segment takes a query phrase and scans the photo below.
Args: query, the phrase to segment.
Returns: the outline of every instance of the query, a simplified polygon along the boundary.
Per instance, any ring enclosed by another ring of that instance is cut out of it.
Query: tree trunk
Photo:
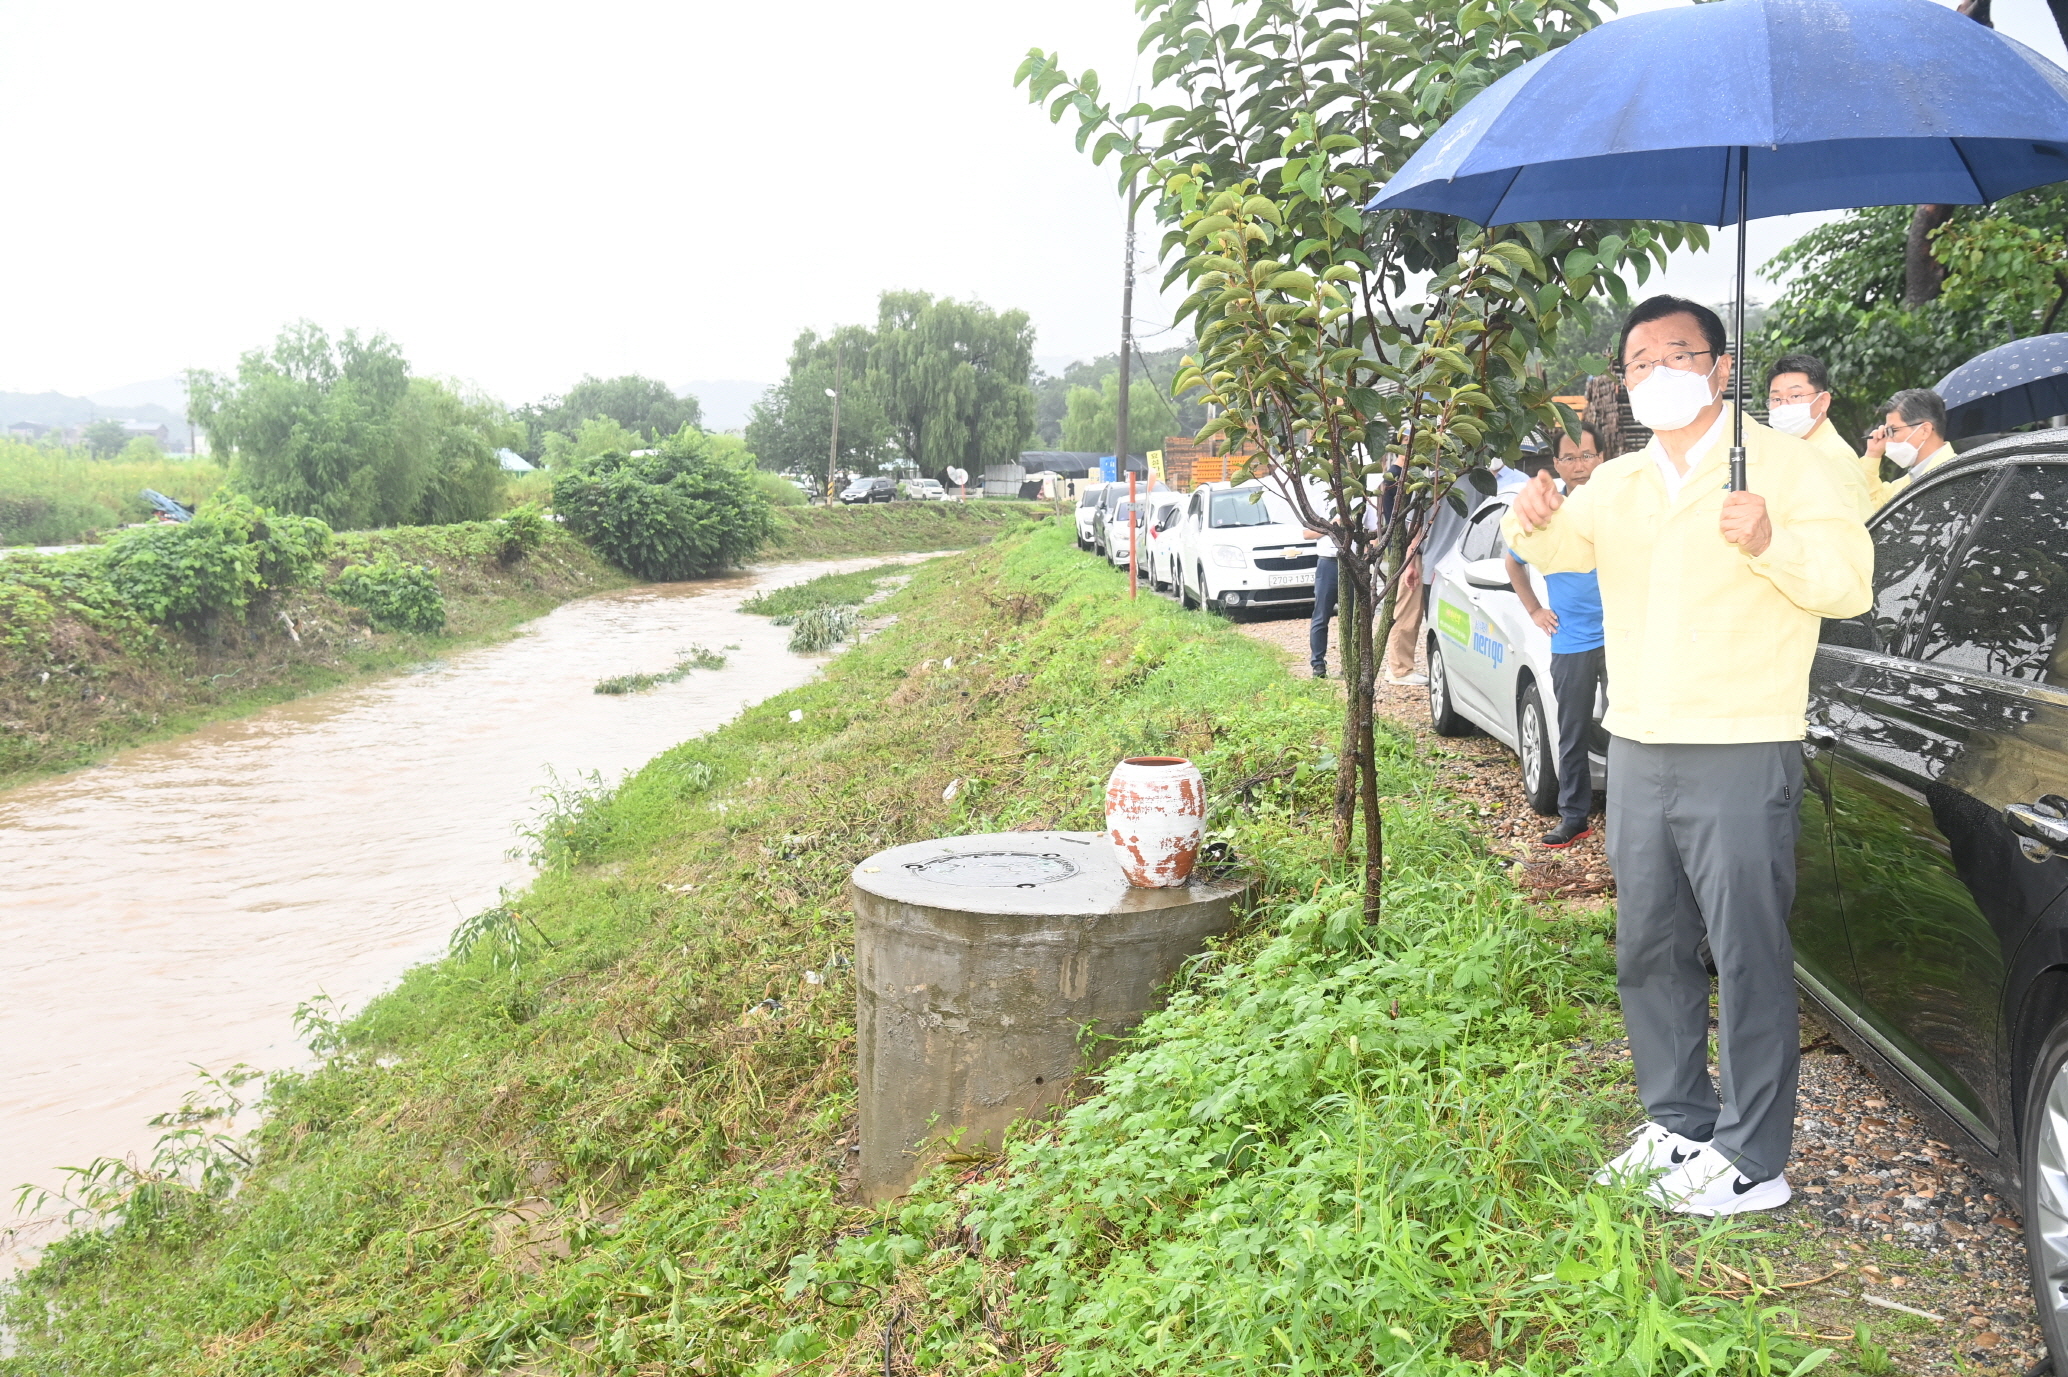
[[[1398,585],[1398,578],[1390,579],[1382,616],[1375,617],[1374,601],[1368,590],[1359,598],[1360,610],[1356,633],[1360,644],[1359,673],[1352,692],[1357,711],[1357,755],[1361,801],[1365,827],[1364,850],[1364,918],[1367,923],[1377,923],[1381,914],[1383,882],[1383,826],[1380,812],[1376,774],[1374,703],[1378,668],[1384,645],[1384,636],[1390,629]],[[1398,568],[1397,556],[1392,567]]]
[[[1919,205],[1914,212],[1906,240],[1904,306],[1914,310],[1938,298],[1946,271],[1931,254],[1931,233],[1949,220],[1955,208],[1948,205]]]
[[[1357,761],[1358,741],[1353,709],[1359,662],[1357,640],[1352,630],[1359,600],[1356,595],[1358,579],[1348,547],[1338,547],[1338,656],[1346,697],[1342,734],[1338,752],[1335,800],[1333,851],[1339,858],[1348,856],[1353,839],[1357,796]]]

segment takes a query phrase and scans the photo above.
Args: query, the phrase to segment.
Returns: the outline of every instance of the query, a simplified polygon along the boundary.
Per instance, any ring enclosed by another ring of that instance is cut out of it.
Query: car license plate
[[[1301,571],[1299,572],[1273,574],[1267,575],[1267,587],[1310,586],[1314,580],[1313,571]]]

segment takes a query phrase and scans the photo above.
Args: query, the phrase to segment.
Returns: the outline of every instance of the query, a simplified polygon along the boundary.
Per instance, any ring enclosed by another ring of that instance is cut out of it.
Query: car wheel
[[[1436,640],[1432,638],[1428,648],[1429,712],[1432,728],[1436,735],[1444,737],[1461,737],[1475,734],[1472,724],[1457,712],[1449,690],[1446,664]]]
[[[2023,1219],[2033,1293],[2040,1323],[2051,1352],[2058,1358],[2068,1354],[2068,1018],[2063,1018],[2048,1035],[2034,1063],[2027,1089],[2021,1148]]]
[[[1198,605],[1190,587],[1184,582],[1181,567],[1175,570],[1177,577],[1178,594],[1180,605],[1187,610],[1196,609]]]
[[[1534,683],[1526,685],[1520,697],[1517,716],[1517,739],[1523,785],[1530,805],[1540,816],[1557,816],[1559,786],[1542,698]]]

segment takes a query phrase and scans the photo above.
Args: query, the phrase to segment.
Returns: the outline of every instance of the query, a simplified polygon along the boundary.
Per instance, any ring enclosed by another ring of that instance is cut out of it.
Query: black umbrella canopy
[[[1935,388],[1948,408],[1948,439],[2003,432],[2068,413],[2068,334],[2055,333],[2018,340],[1977,356],[1946,375]]]

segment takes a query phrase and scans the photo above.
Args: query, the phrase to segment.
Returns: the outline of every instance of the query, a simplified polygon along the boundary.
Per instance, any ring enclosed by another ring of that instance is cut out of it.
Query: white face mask
[[[1817,425],[1812,413],[1813,402],[1801,402],[1772,407],[1769,413],[1768,424],[1774,429],[1791,436],[1800,437],[1807,435]]]
[[[1917,460],[1919,456],[1918,448],[1912,443],[1900,441],[1890,441],[1885,448],[1885,456],[1905,470],[1909,469]]]
[[[1650,430],[1671,432],[1685,428],[1714,400],[1708,375],[1673,369],[1661,366],[1629,391],[1632,414],[1638,424]]]

